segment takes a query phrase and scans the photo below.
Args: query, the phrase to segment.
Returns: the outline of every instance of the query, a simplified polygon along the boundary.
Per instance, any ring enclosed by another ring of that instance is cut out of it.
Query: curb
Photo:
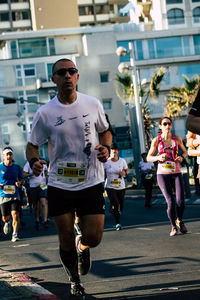
[[[145,199],[145,195],[126,195],[125,198],[128,199],[139,199],[137,200],[141,199]],[[152,199],[155,198],[153,199],[161,198],[164,196],[161,194],[154,194],[156,195],[152,195]]]
[[[10,300],[23,299],[52,300],[59,300],[61,299],[44,288],[37,284],[27,275],[23,273],[13,273],[5,271],[1,269],[0,270],[0,290],[1,300],[5,300],[8,299]]]

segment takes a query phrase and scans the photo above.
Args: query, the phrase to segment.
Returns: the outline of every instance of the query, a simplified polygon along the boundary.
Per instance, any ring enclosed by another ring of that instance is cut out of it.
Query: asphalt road
[[[154,204],[151,209],[144,208],[144,200],[128,199],[125,203],[125,208],[121,218],[123,230],[115,232],[113,219],[108,210],[108,202],[106,202],[107,209],[106,213],[105,230],[102,242],[97,248],[90,250],[93,262],[92,267],[88,275],[81,277],[88,295],[87,299],[136,299],[151,300],[180,299],[185,300],[192,299],[200,299],[200,270],[199,266],[200,258],[200,205],[186,205],[184,219],[189,231],[186,235],[180,234],[174,237],[169,237],[170,227],[166,212],[166,206],[164,202],[160,204]],[[58,253],[58,240],[55,228],[51,219],[48,231],[42,228],[37,232],[34,227],[33,216],[24,208],[23,213],[23,221],[27,224],[20,231],[22,239],[16,243],[11,243],[10,237],[1,237],[0,246],[0,268],[12,272],[23,272],[30,276],[39,284],[64,300],[68,299],[69,285],[66,275],[60,264]]]

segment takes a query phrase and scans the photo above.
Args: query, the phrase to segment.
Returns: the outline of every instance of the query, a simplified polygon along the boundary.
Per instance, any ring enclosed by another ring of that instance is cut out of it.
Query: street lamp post
[[[135,101],[136,111],[138,130],[139,135],[140,149],[141,153],[145,152],[146,149],[145,144],[144,125],[141,106],[139,99],[138,90],[138,83],[137,74],[134,57],[133,44],[130,42],[129,41],[130,62],[132,69],[131,67],[132,72],[131,73],[134,89]]]
[[[141,159],[141,153],[145,152],[146,150],[145,144],[144,125],[141,105],[138,93],[138,83],[137,72],[134,57],[133,43],[129,42],[129,52],[126,48],[122,47],[118,47],[116,51],[117,55],[120,56],[125,56],[128,52],[130,55],[130,66],[124,63],[121,63],[118,67],[119,72],[124,73],[128,71],[129,70],[131,70],[131,75],[134,89],[135,103],[135,108],[131,109],[130,110],[130,115],[131,129],[133,148],[134,160],[134,164],[136,175],[137,183],[138,183],[140,179],[140,175],[138,170],[139,162]],[[137,126],[135,126],[135,121],[136,119]],[[139,143],[139,148],[138,145],[138,141]]]

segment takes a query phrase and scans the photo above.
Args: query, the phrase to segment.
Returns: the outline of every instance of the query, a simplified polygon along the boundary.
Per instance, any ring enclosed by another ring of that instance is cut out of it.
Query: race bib
[[[171,172],[171,173],[175,172],[176,166],[175,162],[171,161],[167,161],[165,162],[161,165],[163,170],[167,172]]]
[[[112,180],[110,184],[111,184],[112,187],[120,187],[122,182],[121,183],[121,179],[119,178],[117,179]]]
[[[45,184],[41,184],[40,187],[42,190],[46,190],[47,189],[47,185]]]
[[[5,185],[3,188],[4,193],[7,194],[11,194],[11,195],[15,194],[16,189],[15,186],[16,185]]]
[[[85,163],[75,162],[76,163],[71,162],[61,161],[57,163],[56,172],[56,182],[60,183],[60,182],[64,183],[73,184],[78,184],[83,183],[86,181],[87,173],[87,168]]]

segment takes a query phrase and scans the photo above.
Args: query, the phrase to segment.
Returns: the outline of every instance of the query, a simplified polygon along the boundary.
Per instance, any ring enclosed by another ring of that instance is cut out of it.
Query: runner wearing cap
[[[22,171],[19,165],[13,163],[13,151],[11,147],[5,147],[2,154],[3,156],[3,161],[0,165],[0,206],[2,217],[4,224],[3,230],[6,235],[10,232],[10,215],[12,215],[12,222],[13,232],[11,242],[15,242],[19,240],[18,235],[18,230],[20,222],[20,215],[19,217],[20,210],[20,206],[19,187],[21,183],[22,176]]]

